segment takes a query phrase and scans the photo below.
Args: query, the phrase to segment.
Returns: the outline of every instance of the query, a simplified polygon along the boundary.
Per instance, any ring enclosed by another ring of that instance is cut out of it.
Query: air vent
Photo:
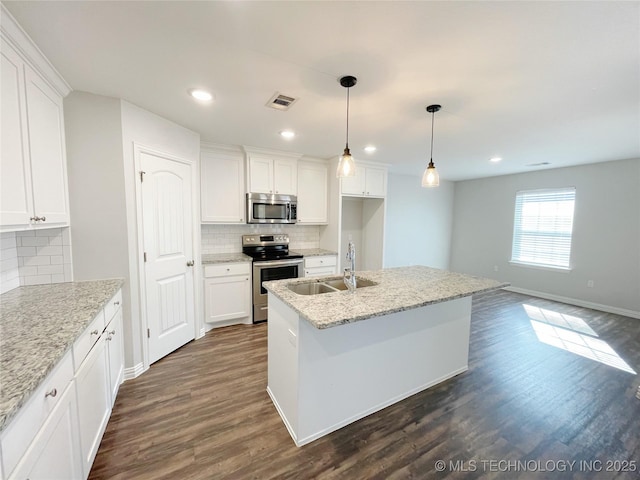
[[[293,97],[281,94],[276,92],[267,103],[266,106],[276,109],[281,110],[288,110],[291,106],[291,105],[297,101],[297,99]]]
[[[550,162],[541,162],[537,163],[534,163],[525,165],[525,166],[530,167],[534,167],[550,165]]]

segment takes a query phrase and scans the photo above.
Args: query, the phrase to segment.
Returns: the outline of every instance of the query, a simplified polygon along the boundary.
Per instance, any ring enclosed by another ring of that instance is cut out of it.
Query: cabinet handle
[[[52,398],[57,396],[57,390],[58,389],[54,388],[53,389],[45,394],[45,398],[51,396]]]
[[[115,301],[114,304],[114,306],[116,306],[120,305],[120,301]]]
[[[192,260],[193,261],[189,261],[185,264],[189,267],[195,266],[194,265],[194,261]]]
[[[45,220],[46,222],[46,216],[45,218],[44,216],[39,219],[44,222]]]
[[[106,339],[106,341],[111,341],[112,340],[112,336],[108,336]]]
[[[92,335],[98,335],[99,333],[99,331],[97,329],[92,331],[89,333]]]
[[[115,329],[110,332],[106,332],[111,336],[114,336],[116,333]]]

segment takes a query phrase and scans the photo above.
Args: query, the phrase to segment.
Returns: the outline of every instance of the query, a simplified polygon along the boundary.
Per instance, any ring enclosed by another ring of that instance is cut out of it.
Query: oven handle
[[[254,262],[255,266],[260,268],[265,267],[277,266],[296,265],[303,265],[303,259],[297,259],[295,260],[282,260],[268,261],[264,261]]]

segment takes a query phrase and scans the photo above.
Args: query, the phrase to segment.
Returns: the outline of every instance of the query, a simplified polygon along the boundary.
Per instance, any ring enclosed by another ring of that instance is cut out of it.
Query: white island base
[[[268,349],[268,393],[296,445],[302,446],[355,421],[467,370],[472,296],[460,298],[323,329],[316,328],[276,296],[269,292]]]

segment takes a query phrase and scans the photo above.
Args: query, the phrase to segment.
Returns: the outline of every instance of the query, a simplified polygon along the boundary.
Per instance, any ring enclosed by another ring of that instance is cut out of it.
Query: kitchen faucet
[[[346,257],[350,262],[350,267],[344,269],[344,273],[343,280],[348,289],[350,293],[354,293],[356,290],[355,263],[355,259],[356,255],[355,251],[355,247],[350,235],[347,251]]]

